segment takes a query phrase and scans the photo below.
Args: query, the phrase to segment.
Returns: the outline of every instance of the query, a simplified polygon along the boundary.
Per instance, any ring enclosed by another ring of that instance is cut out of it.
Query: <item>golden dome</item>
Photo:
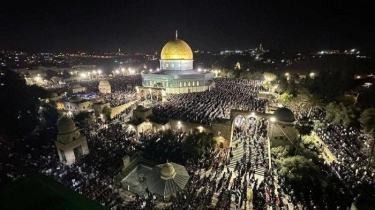
[[[164,60],[192,60],[193,58],[193,54],[191,49],[187,43],[182,40],[176,38],[176,39],[169,41],[163,48],[161,52],[161,59]]]

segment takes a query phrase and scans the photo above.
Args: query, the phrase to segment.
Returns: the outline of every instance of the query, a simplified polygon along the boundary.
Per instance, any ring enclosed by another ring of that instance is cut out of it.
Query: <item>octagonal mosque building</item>
[[[176,94],[181,93],[200,92],[208,90],[215,87],[215,84],[213,80],[214,74],[210,72],[204,72],[198,71],[193,68],[193,53],[189,45],[181,39],[179,39],[176,30],[176,38],[165,44],[161,51],[160,70],[155,72],[146,73],[142,73],[142,86],[152,88],[156,87],[165,89],[166,93],[174,93]]]

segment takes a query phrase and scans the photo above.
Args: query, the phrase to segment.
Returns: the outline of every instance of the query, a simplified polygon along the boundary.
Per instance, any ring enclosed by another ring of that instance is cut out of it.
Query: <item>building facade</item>
[[[74,163],[80,157],[89,153],[86,137],[80,133],[74,122],[71,118],[66,117],[62,117],[57,124],[58,132],[57,137],[55,141],[55,145],[61,162],[66,165],[70,165]]]

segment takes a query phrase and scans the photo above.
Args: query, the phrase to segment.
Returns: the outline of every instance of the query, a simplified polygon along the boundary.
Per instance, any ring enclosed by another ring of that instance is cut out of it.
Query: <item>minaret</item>
[[[178,37],[178,31],[176,30],[175,38],[177,41]]]

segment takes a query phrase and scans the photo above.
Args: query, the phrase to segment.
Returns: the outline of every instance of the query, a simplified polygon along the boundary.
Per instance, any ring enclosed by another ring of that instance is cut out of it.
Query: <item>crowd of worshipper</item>
[[[269,174],[267,170],[268,155],[266,148],[267,122],[264,118],[256,123],[255,118],[245,122],[238,122],[243,125],[236,126],[234,134],[235,144],[229,149],[216,149],[207,154],[197,162],[188,162],[186,166],[190,176],[190,180],[184,191],[172,197],[172,203],[165,209],[174,209],[178,208],[189,209],[206,208],[214,203],[217,208],[228,208],[233,205],[239,208],[246,208],[251,205],[256,209],[264,209],[264,205],[275,205],[284,206],[282,195],[275,195],[272,190],[274,189],[273,181],[259,178]],[[137,151],[136,136],[134,132],[129,132],[124,129],[122,124],[109,124],[99,129],[99,125],[95,128],[85,132],[90,150],[89,154],[80,158],[71,166],[65,166],[59,163],[58,156],[53,141],[42,142],[38,132],[29,139],[25,139],[16,147],[18,151],[12,152],[13,156],[8,157],[10,163],[16,161],[22,161],[26,164],[36,168],[43,173],[50,176],[76,191],[113,209],[148,209],[164,199],[150,193],[145,197],[141,195],[136,195],[134,201],[125,203],[119,194],[121,190],[113,181],[113,176],[119,172],[122,164],[122,157],[126,155],[133,156]],[[148,141],[152,138],[159,138],[161,134],[149,132],[151,133],[143,133],[140,138],[141,142]],[[249,188],[253,193],[252,203],[247,194]],[[182,140],[186,136],[179,132],[173,132]],[[20,157],[16,153],[28,154]]]
[[[264,112],[267,101],[262,99],[257,99],[258,92],[264,90],[261,81],[237,79],[218,78],[220,79],[215,79],[216,87],[210,91],[181,94],[169,94],[166,103],[154,103],[152,107],[153,111],[153,115],[150,119],[159,122],[166,122],[170,119],[177,119],[189,122],[204,124],[210,125],[213,120],[217,118],[230,118],[231,109],[234,109],[250,111]]]
[[[165,209],[207,209],[211,207],[218,209],[266,209],[266,205],[272,207],[279,206],[281,210],[286,205],[288,201],[284,201],[281,190],[277,195],[273,193],[274,186],[274,182],[265,177],[271,177],[267,168],[268,156],[266,148],[267,142],[263,135],[266,134],[267,122],[264,118],[257,123],[255,119],[250,119],[249,121],[236,127],[234,134],[234,144],[231,148],[225,149],[216,149],[197,162],[187,162],[186,167],[190,175],[190,180],[184,190],[173,197],[170,205]],[[249,196],[248,191],[253,195]]]
[[[135,86],[141,85],[141,77],[138,75],[135,75],[131,76],[117,76],[108,80],[111,86],[111,93],[107,93],[103,95],[106,101],[110,102],[111,107],[114,107],[122,105],[135,100],[136,98]]]
[[[80,193],[96,201],[105,206],[115,209],[127,209],[125,204],[119,194],[119,186],[114,185],[113,178],[119,171],[123,164],[122,159],[125,155],[134,156],[136,151],[136,137],[134,132],[128,132],[123,129],[123,124],[107,124],[104,126],[96,125],[94,129],[85,132],[90,152],[89,154],[81,157],[71,166],[66,166],[60,163],[53,139],[42,138],[38,132],[28,137],[23,139],[15,145],[9,145],[2,147],[1,155],[5,156],[1,163],[1,182],[13,181],[23,177],[30,173],[30,171],[40,172],[49,176]],[[32,168],[29,170],[25,169]]]
[[[326,128],[317,128],[315,131],[319,137],[323,140],[325,147],[326,145],[336,158],[331,164],[325,163],[326,168],[337,176],[343,183],[344,187],[340,189],[344,195],[348,195],[350,197],[354,197],[354,202],[359,196],[360,192],[359,188],[364,185],[368,185],[375,189],[375,169],[370,165],[368,165],[369,158],[361,151],[361,147],[369,141],[368,136],[364,135],[358,128],[352,127],[345,128],[341,125],[334,125],[328,122],[322,121],[326,124]],[[368,148],[371,145],[367,145]]]
[[[314,109],[309,116],[312,120],[318,120],[324,125],[315,127],[314,131],[323,142],[319,144],[320,149],[328,148],[332,153],[336,159],[331,163],[324,161],[321,166],[324,170],[338,178],[341,183],[335,186],[340,193],[343,199],[337,203],[338,208],[341,207],[345,208],[358,199],[361,193],[360,188],[365,185],[375,188],[375,171],[372,165],[368,165],[369,157],[362,151],[363,147],[369,148],[370,146],[369,142],[372,141],[371,136],[367,135],[360,130],[360,128],[352,126],[347,127],[327,121],[325,118],[325,111],[321,109]],[[299,119],[309,115],[307,110],[300,109],[295,111],[296,118]]]
[[[268,170],[268,154],[265,148],[267,132],[267,120],[239,119],[235,129],[233,137],[235,144],[229,149],[217,149],[208,154],[197,163],[188,162],[186,166],[190,175],[190,179],[185,189],[172,198],[172,204],[166,209],[196,209],[200,207],[206,208],[214,202],[217,208],[227,208],[232,205],[238,208],[245,208],[250,204],[255,209],[264,209],[265,205],[281,209],[287,209],[286,205],[302,206],[307,209],[324,209],[326,203],[320,199],[314,190],[307,188],[303,191],[295,191],[273,170]],[[146,197],[137,194],[134,202],[124,203],[119,194],[121,190],[113,181],[113,177],[118,171],[122,163],[122,157],[126,155],[133,156],[137,151],[136,136],[134,132],[128,132],[119,124],[108,124],[85,132],[89,143],[90,154],[81,158],[73,166],[65,166],[59,163],[58,156],[51,136],[47,142],[42,140],[39,133],[35,133],[15,145],[0,141],[1,150],[0,181],[15,180],[25,176],[29,169],[43,172],[84,195],[98,201],[103,205],[116,209],[149,209],[160,199],[151,194]],[[164,105],[160,103],[154,103],[153,111],[155,120],[181,119],[190,122],[209,124],[215,118],[229,118],[231,109],[238,109],[263,112],[267,101],[256,99],[257,92],[263,89],[260,82],[235,79],[216,79],[216,88],[207,92],[175,95],[168,95],[168,101]],[[339,190],[350,199],[337,204],[342,209],[347,209],[351,202],[358,197],[357,187],[365,183],[374,186],[375,175],[373,169],[367,171],[367,158],[360,150],[365,137],[358,128],[351,127],[345,128],[339,125],[334,125],[324,119],[324,112],[320,110],[312,112],[311,118],[319,120],[325,124],[326,128],[316,128],[315,131],[324,143],[337,158],[332,164],[324,163],[326,168],[336,175],[344,184]],[[114,91],[126,92],[128,88],[127,84],[137,84],[139,78],[119,78],[110,79],[110,84],[118,84],[111,87]],[[147,130],[140,135],[140,142],[145,142],[153,138],[160,138],[159,134]],[[118,121],[123,121],[125,116],[132,112],[133,106],[117,117]],[[248,202],[247,194],[249,188],[252,192],[252,202]],[[306,111],[295,113],[296,118],[306,115]],[[87,85],[93,89],[96,85]]]

